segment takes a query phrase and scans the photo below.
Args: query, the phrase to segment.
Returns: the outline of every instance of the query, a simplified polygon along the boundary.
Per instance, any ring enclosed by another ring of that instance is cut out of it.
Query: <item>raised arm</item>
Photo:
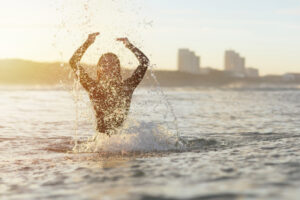
[[[132,44],[131,44],[127,38],[120,38],[116,40],[124,43],[126,47],[134,53],[139,62],[139,66],[138,67],[134,72],[131,77],[126,80],[125,79],[125,84],[126,84],[133,89],[137,87],[138,85],[142,80],[147,70],[149,63],[149,59],[145,56],[143,52],[141,51],[136,47]]]
[[[70,65],[73,70],[74,71],[77,78],[79,77],[80,82],[84,88],[88,91],[93,87],[95,83],[93,79],[89,77],[89,75],[85,72],[84,68],[80,65],[80,61],[86,51],[91,44],[93,44],[96,38],[99,34],[100,33],[94,33],[89,35],[87,40],[85,41],[83,45],[78,48],[71,58],[69,62]]]

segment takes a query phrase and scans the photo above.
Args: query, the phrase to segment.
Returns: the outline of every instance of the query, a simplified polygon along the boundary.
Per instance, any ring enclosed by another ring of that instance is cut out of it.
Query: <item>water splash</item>
[[[92,140],[79,144],[74,147],[73,151],[77,153],[88,152],[92,153],[96,152],[107,153],[105,152],[114,153],[119,153],[142,152],[165,151],[179,150],[183,150],[185,148],[183,143],[179,142],[176,137],[165,129],[160,125],[152,122],[148,123],[142,122],[142,123],[134,125],[129,126],[126,128],[119,129],[116,134],[109,136],[100,133],[95,136]]]
[[[150,73],[155,82],[157,87],[156,87],[158,92],[160,93],[166,103],[167,109],[169,109],[173,117],[173,121],[175,126],[176,133],[178,140],[180,137],[180,135],[178,126],[178,122],[176,114],[175,115],[174,109],[172,105],[167,97],[167,96],[162,89],[159,82],[156,77],[154,71],[154,66],[156,65],[151,65],[150,68]]]
[[[74,125],[75,137],[75,145],[77,145],[78,139],[78,129],[79,113],[79,102],[80,98],[79,93],[80,83],[79,79],[74,79],[73,84],[73,88],[72,93],[75,105],[75,121]]]
[[[159,96],[161,105],[151,105],[155,108],[157,106],[165,106],[166,110],[161,113],[162,117],[159,125],[157,124],[141,122],[136,125],[124,128],[117,133],[110,137],[103,134],[96,134],[93,140],[83,145],[78,145],[77,141],[79,133],[79,128],[78,124],[81,118],[89,118],[88,120],[95,122],[94,112],[83,111],[81,105],[84,101],[80,94],[80,84],[78,80],[74,81],[72,93],[74,99],[76,112],[75,121],[75,146],[74,151],[83,152],[96,152],[100,150],[106,151],[145,151],[152,150],[156,151],[177,149],[180,142],[180,135],[178,130],[177,119],[172,106],[157,79],[154,72],[153,66],[149,67],[150,74],[154,82],[154,89],[153,93]],[[60,32],[56,35],[60,35],[61,39],[66,37],[67,35],[74,39],[80,37],[96,30],[104,30],[100,37],[103,49],[107,48],[113,50],[117,50],[122,54],[119,58],[126,60],[130,60],[130,56],[125,59],[123,58],[128,56],[123,52],[110,44],[110,38],[121,35],[134,35],[138,41],[138,37],[136,29],[146,28],[153,25],[140,15],[142,9],[129,8],[135,2],[130,0],[124,3],[104,0],[98,3],[92,0],[83,1],[82,5],[78,4],[76,6],[77,13],[70,14],[70,5],[60,4],[61,8],[57,11],[67,14],[62,14]],[[121,15],[112,19],[104,15],[111,9],[113,13]],[[127,119],[128,124],[136,124],[134,119]],[[95,55],[87,55],[89,62],[94,59]],[[147,102],[147,101],[131,102],[140,105]],[[98,12],[94,5],[100,6],[101,3],[101,8],[98,8],[103,12]],[[63,49],[63,47],[59,47],[59,42],[55,42],[56,48]],[[100,23],[98,21],[101,17],[109,23],[104,23],[102,19]],[[129,20],[128,25],[123,22],[125,18]],[[76,29],[74,26],[74,19],[76,22]],[[62,58],[64,54],[59,50]],[[80,31],[75,32],[80,26]],[[139,16],[136,18],[131,16],[133,15]],[[135,111],[131,109],[133,116]],[[169,125],[172,119],[172,127]],[[92,108],[88,110],[94,110]],[[173,133],[174,129],[176,133]],[[90,103],[88,102],[90,108]],[[171,118],[169,122],[167,121]]]

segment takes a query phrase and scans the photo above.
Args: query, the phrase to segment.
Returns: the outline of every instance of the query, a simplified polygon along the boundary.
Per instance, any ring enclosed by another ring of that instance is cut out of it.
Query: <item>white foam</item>
[[[145,152],[164,151],[179,150],[184,148],[183,144],[180,142],[176,136],[170,132],[166,130],[160,125],[156,124],[152,122],[148,123],[143,122],[120,130],[119,129],[118,133],[111,136],[109,136],[100,133],[95,136],[93,140],[85,143],[79,144],[74,147],[74,152],[108,152],[115,153],[138,152]]]

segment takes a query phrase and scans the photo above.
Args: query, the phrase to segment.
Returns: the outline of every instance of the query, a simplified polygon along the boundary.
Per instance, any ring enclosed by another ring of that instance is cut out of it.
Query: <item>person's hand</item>
[[[96,38],[100,33],[98,32],[94,32],[96,33],[89,34],[88,37],[88,42],[90,43],[94,43]]]
[[[115,40],[122,42],[123,42],[123,43],[127,48],[130,44],[130,43],[128,39],[129,38],[118,38]]]

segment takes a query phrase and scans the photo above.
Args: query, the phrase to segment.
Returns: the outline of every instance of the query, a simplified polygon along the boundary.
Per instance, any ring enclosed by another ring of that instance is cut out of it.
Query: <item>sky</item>
[[[246,58],[246,66],[260,68],[261,74],[281,74],[287,72],[300,72],[300,58],[299,54],[300,40],[300,0],[294,0],[160,0],[25,0],[0,0],[0,58],[19,58],[37,61],[68,61],[74,52],[87,38],[88,33],[99,31],[101,34],[95,43],[88,51],[83,61],[89,63],[96,63],[102,53],[110,51],[115,53],[120,57],[122,65],[128,67],[136,66],[136,60],[131,53],[114,39],[118,37],[127,37],[136,45],[141,48],[150,59],[155,68],[175,70],[177,63],[177,48],[189,48],[201,57],[201,66],[223,69],[224,51],[230,49],[237,51]]]

